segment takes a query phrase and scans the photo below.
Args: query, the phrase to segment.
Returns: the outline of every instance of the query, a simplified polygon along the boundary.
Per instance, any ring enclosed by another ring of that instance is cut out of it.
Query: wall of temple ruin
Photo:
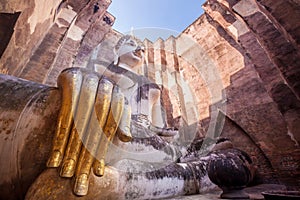
[[[98,1],[96,0],[68,0],[53,0],[45,2],[31,0],[31,1],[20,3],[16,1],[5,1],[0,3],[0,14],[12,14],[20,11],[20,13],[9,42],[0,59],[0,68],[12,75],[29,80],[41,83],[52,85],[56,85],[56,79],[61,70],[73,66],[74,64],[81,65],[87,60],[91,50],[95,48],[104,37],[107,32],[110,31],[114,21],[114,17],[106,11],[111,1],[107,0]],[[6,26],[1,26],[1,32],[5,35],[8,31]],[[5,18],[1,18],[0,23],[4,23]]]
[[[258,166],[258,170],[264,182],[278,182],[290,185],[299,185],[300,168],[299,161],[300,151],[299,147],[300,135],[299,129],[300,119],[299,84],[300,78],[299,69],[300,53],[299,49],[300,23],[300,5],[294,1],[272,1],[262,0],[258,1],[250,0],[237,1],[233,0],[221,0],[215,1],[211,0],[206,2],[203,6],[205,13],[183,32],[195,38],[215,64],[219,72],[224,88],[225,101],[226,106],[220,109],[220,115],[225,117],[224,129],[222,131],[222,135],[232,138],[236,146],[243,149],[255,158],[255,162]],[[210,117],[216,108],[220,108],[219,104],[213,102],[210,106]],[[201,120],[205,128],[209,127],[209,118]],[[205,61],[199,61],[202,65],[206,65]]]
[[[164,41],[160,39],[156,41],[145,40],[147,64],[140,72],[162,86],[164,102],[169,126],[178,126],[178,119],[188,125],[197,124],[197,137],[222,135],[230,137],[236,146],[244,150],[251,155],[258,166],[259,182],[278,183],[300,187],[300,81],[300,44],[300,4],[296,0],[208,0],[203,6],[205,13],[197,19],[177,37],[171,37]],[[93,67],[99,71],[104,70],[101,63],[110,63],[113,59],[111,48],[122,35],[111,28],[115,18],[106,11],[111,0],[75,0],[65,1],[57,0],[47,1],[47,5],[41,4],[39,0],[23,2],[5,0],[0,3],[0,12],[5,18],[0,17],[0,32],[0,36],[8,42],[6,48],[1,50],[0,69],[18,77],[53,86],[60,71],[70,66]],[[90,66],[90,55],[94,49],[96,65]],[[4,38],[5,32],[12,37]],[[94,10],[97,2],[100,9]],[[10,20],[9,24],[5,19]]]

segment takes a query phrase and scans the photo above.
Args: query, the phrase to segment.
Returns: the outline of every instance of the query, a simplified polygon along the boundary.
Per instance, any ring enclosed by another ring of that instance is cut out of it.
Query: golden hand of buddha
[[[81,68],[70,68],[62,72],[58,79],[58,85],[62,94],[62,104],[58,119],[56,131],[54,138],[51,154],[47,164],[48,167],[57,167],[61,166],[60,172],[60,176],[65,177],[71,177],[75,176],[74,193],[80,196],[86,195],[88,191],[89,177],[92,167],[96,175],[100,176],[104,175],[105,157],[109,144],[116,134],[121,141],[126,142],[131,141],[130,127],[131,113],[129,105],[125,104],[124,96],[120,91],[118,87],[109,80],[101,75]]]

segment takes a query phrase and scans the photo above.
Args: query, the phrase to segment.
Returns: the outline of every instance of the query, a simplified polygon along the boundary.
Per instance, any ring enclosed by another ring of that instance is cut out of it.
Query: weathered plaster
[[[234,10],[244,17],[249,16],[259,11],[259,9],[255,1],[253,0],[241,0],[243,1],[239,1],[236,5],[233,6],[233,10]]]
[[[29,17],[27,21],[30,25],[30,34],[32,34],[34,32],[37,25],[37,24],[42,23],[48,19],[53,17],[55,13],[54,9],[59,5],[60,1],[61,0],[50,0],[46,3],[43,1],[39,0],[35,0],[35,6],[31,16]]]

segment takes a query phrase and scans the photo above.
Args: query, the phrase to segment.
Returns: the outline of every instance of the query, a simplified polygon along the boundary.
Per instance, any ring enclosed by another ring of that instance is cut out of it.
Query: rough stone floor
[[[245,188],[245,190],[249,195],[251,200],[263,200],[264,198],[261,192],[265,191],[276,190],[284,190],[286,187],[282,185],[268,184],[261,184],[263,185],[259,185],[251,187]],[[168,199],[169,200],[216,200],[220,199],[220,195],[222,191],[220,190],[221,191],[216,191],[211,193],[198,195],[194,195],[181,197],[177,197]]]

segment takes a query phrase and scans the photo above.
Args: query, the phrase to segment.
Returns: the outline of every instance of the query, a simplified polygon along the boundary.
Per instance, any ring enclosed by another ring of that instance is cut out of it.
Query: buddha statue
[[[163,110],[160,106],[161,92],[160,87],[146,78],[136,73],[143,62],[143,48],[133,36],[126,35],[121,38],[115,48],[116,59],[102,74],[82,68],[72,68],[64,70],[58,78],[58,88],[50,88],[46,86],[32,84],[32,88],[42,88],[41,93],[46,97],[53,96],[52,101],[45,100],[35,104],[28,103],[26,109],[35,109],[28,106],[42,106],[44,101],[48,103],[44,106],[54,109],[52,116],[58,116],[56,122],[50,120],[43,114],[43,118],[38,118],[37,122],[45,121],[50,123],[50,131],[40,131],[41,127],[35,128],[34,134],[27,130],[26,136],[32,143],[22,146],[22,152],[32,152],[36,156],[38,147],[44,147],[39,156],[44,159],[37,165],[32,165],[27,176],[40,173],[36,180],[26,179],[26,184],[31,186],[26,195],[27,200],[40,199],[137,199],[162,198],[190,194],[194,194],[216,188],[209,180],[206,172],[207,158],[202,158],[186,162],[180,162],[180,157],[187,148],[163,139],[163,137],[175,137],[180,134],[177,130],[166,128]],[[146,115],[140,112],[137,106],[139,101],[144,98],[149,102],[149,111]],[[22,179],[12,179],[12,185],[23,185]],[[16,174],[20,174],[27,169],[15,165],[18,169]],[[5,150],[19,148],[18,143],[14,143]],[[46,142],[42,139],[34,140],[34,138],[52,138],[53,142]],[[44,160],[48,156],[47,168],[42,167]],[[25,88],[26,82],[20,81],[20,86]],[[145,88],[149,88],[144,95],[140,95]],[[29,158],[27,162],[34,163],[34,158]],[[55,132],[51,131],[54,123],[56,123]],[[60,102],[59,110],[55,104]],[[13,137],[23,137],[17,134]],[[11,199],[18,199],[16,196]]]

